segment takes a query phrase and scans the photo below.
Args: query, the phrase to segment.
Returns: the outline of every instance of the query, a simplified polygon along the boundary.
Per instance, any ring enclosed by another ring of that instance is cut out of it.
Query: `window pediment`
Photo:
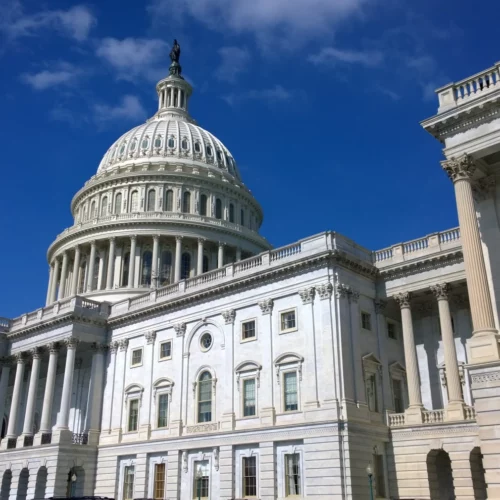
[[[262,369],[262,365],[256,362],[252,361],[245,361],[241,363],[235,368],[235,372],[238,373],[250,371],[258,371]]]
[[[406,375],[406,370],[404,366],[400,363],[398,362],[394,362],[389,365],[389,371],[392,375],[399,376],[401,377]]]
[[[287,352],[277,357],[274,362],[275,366],[294,363],[303,363],[304,359],[303,357],[295,353]]]
[[[372,352],[362,357],[363,370],[365,374],[365,377],[370,374],[377,373],[381,373],[382,369],[382,365],[380,361]]]

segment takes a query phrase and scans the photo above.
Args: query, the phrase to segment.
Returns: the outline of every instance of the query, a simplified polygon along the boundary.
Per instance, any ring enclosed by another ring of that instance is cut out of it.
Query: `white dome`
[[[123,135],[108,149],[101,162],[98,169],[98,174],[110,171],[133,164],[145,162],[150,163],[165,163],[172,159],[182,163],[197,164],[201,167],[223,170],[240,181],[240,176],[235,161],[228,149],[212,134],[195,124],[188,118],[181,115],[157,115],[145,123],[134,128]]]

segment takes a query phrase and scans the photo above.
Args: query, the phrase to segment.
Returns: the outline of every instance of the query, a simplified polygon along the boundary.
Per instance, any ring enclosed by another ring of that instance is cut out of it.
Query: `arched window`
[[[147,149],[149,145],[149,138],[147,135],[143,140],[141,145],[142,149]]]
[[[156,193],[154,189],[152,189],[148,192],[147,207],[147,211],[151,212],[156,210]]]
[[[137,144],[137,138],[134,138],[131,143],[130,146],[130,147],[129,151],[131,152],[135,151]]]
[[[172,256],[172,254],[170,251],[163,251],[161,255],[160,274],[160,286],[164,286],[170,283],[171,281]]]
[[[96,217],[97,215],[97,209],[95,201],[92,201],[91,206],[90,215],[92,219]]]
[[[183,253],[181,259],[181,279],[185,279],[189,278],[191,267],[191,257],[189,253]]]
[[[83,209],[83,214],[82,219],[83,221],[87,220],[88,217],[87,206],[84,206]]]
[[[201,144],[199,142],[195,142],[194,147],[194,149],[196,153],[200,153],[201,151]]]
[[[217,154],[217,160],[220,162],[224,161],[222,159],[222,154],[220,150],[217,150],[216,156]]]
[[[108,200],[107,196],[104,196],[101,201],[101,216],[106,216],[108,213]]]
[[[165,200],[164,209],[169,212],[173,211],[173,191],[171,190],[167,190],[165,194]]]
[[[206,152],[207,156],[212,157],[213,153],[212,147],[209,145],[207,145],[206,148]]]
[[[182,149],[184,150],[188,150],[189,148],[189,144],[187,138],[183,138],[181,145]]]
[[[170,148],[174,148],[175,146],[175,141],[174,137],[170,137],[168,140],[168,147]]]
[[[144,251],[142,259],[141,280],[141,284],[147,286],[151,284],[152,261],[152,255],[151,251]]]
[[[124,153],[126,145],[126,143],[123,143],[120,148],[119,153],[119,154],[121,157]]]
[[[115,197],[114,213],[117,214],[121,214],[122,210],[122,195],[121,193],[117,193]]]
[[[131,212],[137,212],[139,207],[138,193],[137,191],[133,191],[131,195]]]
[[[212,419],[212,377],[209,371],[205,371],[199,376],[198,387],[198,422],[210,422]]]
[[[215,217],[218,219],[222,219],[222,203],[220,199],[218,197],[216,200],[215,215]]]
[[[236,222],[235,221],[235,216],[234,205],[231,203],[229,207],[229,221],[232,223]]]
[[[245,224],[245,213],[243,209],[241,209],[240,212],[240,223],[243,227]]]
[[[124,257],[123,260],[122,269],[122,273],[121,286],[124,287],[128,285],[129,275],[130,256],[130,252],[127,252]]]
[[[182,206],[182,211],[185,213],[190,213],[191,203],[191,196],[190,192],[186,191],[183,195]]]
[[[161,148],[162,142],[162,138],[161,136],[157,136],[155,139],[154,146],[156,148]]]
[[[208,272],[209,270],[209,259],[207,255],[204,255],[203,258],[203,273]]]
[[[204,194],[202,194],[200,198],[200,215],[206,216],[207,214],[208,197]]]

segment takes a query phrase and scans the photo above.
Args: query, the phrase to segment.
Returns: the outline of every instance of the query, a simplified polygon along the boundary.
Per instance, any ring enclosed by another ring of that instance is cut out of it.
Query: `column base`
[[[276,421],[276,412],[274,407],[269,407],[267,408],[262,408],[260,412],[260,422],[262,426],[274,426]]]
[[[18,439],[18,437],[16,436],[10,438],[7,436],[5,436],[2,440],[0,445],[0,449],[2,450],[6,450],[10,448],[8,448],[8,443],[10,439]],[[17,444],[16,445],[17,447]]]
[[[101,432],[97,430],[89,430],[88,433],[88,445],[95,446],[99,445],[100,436]]]
[[[461,421],[465,420],[465,402],[454,402],[452,403],[448,403],[445,410],[445,421]]]
[[[467,344],[470,355],[470,365],[476,364],[493,362],[500,360],[500,336],[496,330],[485,330],[487,331],[474,332],[472,337],[467,340]]]
[[[224,431],[230,431],[234,430],[235,426],[235,414],[231,412],[227,413],[223,413],[221,421],[221,424],[220,429]]]
[[[423,422],[423,406],[417,406],[413,407],[409,407],[409,408],[405,410],[405,425],[420,424],[424,423]]]

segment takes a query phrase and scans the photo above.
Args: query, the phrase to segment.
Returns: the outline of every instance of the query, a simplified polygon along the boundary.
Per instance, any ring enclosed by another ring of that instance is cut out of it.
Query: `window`
[[[216,154],[217,158],[218,161],[221,162],[223,161],[222,154],[220,150],[217,150]]]
[[[365,385],[366,396],[366,400],[368,407],[371,412],[380,412],[379,403],[379,398],[378,389],[380,377],[382,373],[382,366],[380,362],[372,352],[362,357],[362,366]]]
[[[206,195],[204,194],[202,194],[200,198],[200,215],[206,216],[207,214],[207,210],[208,200]]]
[[[389,338],[392,339],[397,340],[397,331],[395,322],[387,321],[387,333]]]
[[[95,201],[92,201],[90,210],[90,214],[91,218],[93,218],[97,216],[97,209]]]
[[[189,253],[183,253],[181,259],[181,280],[189,278],[191,267],[191,257]]]
[[[229,221],[232,223],[236,222],[235,221],[235,214],[234,205],[231,203],[229,206]]]
[[[254,497],[257,495],[257,467],[256,465],[257,459],[254,455],[250,457],[243,457],[243,494],[246,498],[247,496]]]
[[[127,143],[123,143],[120,148],[119,153],[120,156],[122,156],[125,150],[126,144]]]
[[[135,472],[135,468],[132,464],[132,466],[124,466],[123,489],[123,500],[132,500],[134,497],[134,486]]]
[[[148,193],[147,206],[147,211],[155,211],[156,209],[156,194],[155,190],[151,189]]]
[[[137,212],[139,208],[139,204],[138,193],[137,191],[133,191],[131,195],[131,212]]]
[[[165,495],[165,463],[157,463],[154,467],[154,489],[153,496],[154,500],[163,500]]]
[[[241,209],[240,212],[240,223],[243,227],[245,224],[245,213],[243,209]]]
[[[361,325],[364,330],[372,331],[371,330],[371,316],[369,313],[365,312],[361,312]]]
[[[198,422],[210,422],[212,419],[212,377],[209,371],[205,371],[200,375],[198,385]]]
[[[297,381],[297,372],[293,371],[284,373],[283,377],[284,385],[284,411],[294,411],[298,410],[298,404]]]
[[[402,386],[402,381],[399,379],[394,379],[393,377],[392,382],[393,391],[394,409],[395,413],[403,413],[404,411],[403,391]]]
[[[185,213],[190,213],[191,203],[191,193],[187,191],[183,193],[182,207],[182,211]]]
[[[139,399],[130,399],[129,402],[128,428],[128,432],[133,432],[138,430],[138,421],[139,403]]]
[[[101,216],[106,216],[108,213],[108,200],[107,196],[104,196],[101,201]]]
[[[253,378],[249,379],[243,379],[243,416],[247,417],[256,415],[256,380]]]
[[[206,351],[210,349],[212,345],[212,337],[210,333],[205,333],[201,336],[200,341],[200,345],[203,351]]]
[[[175,139],[172,137],[171,136],[168,140],[168,147],[170,148],[174,148],[175,146]]]
[[[189,146],[187,138],[183,138],[181,145],[182,149],[184,150],[188,150],[189,148]]]
[[[172,259],[172,253],[169,251],[164,251],[161,253],[160,278],[160,286],[164,286],[170,283],[171,279]]]
[[[127,252],[124,257],[123,260],[122,275],[121,286],[128,286],[129,272],[130,256],[130,252]]]
[[[161,136],[157,136],[155,139],[154,146],[156,148],[161,148],[162,143],[162,139]]]
[[[384,471],[383,456],[377,454],[373,456],[374,469],[375,489],[375,494],[377,498],[381,497],[382,498],[386,498],[385,489],[385,476]]]
[[[290,310],[288,311],[282,312],[280,316],[281,320],[280,326],[281,330],[281,332],[291,331],[296,329],[296,311],[294,310]]]
[[[209,496],[209,482],[210,478],[209,473],[209,464],[208,459],[204,461],[199,461],[194,463],[193,491],[193,499],[200,499],[206,500]]]
[[[297,496],[301,495],[301,484],[300,461],[300,453],[294,453],[290,454],[284,454],[285,478],[285,497],[293,496]]]
[[[169,339],[169,341],[162,342],[160,345],[160,360],[169,359],[171,358],[172,348],[172,343]]]
[[[215,210],[215,217],[218,219],[222,219],[222,203],[220,199],[218,198],[216,199]]]
[[[134,138],[131,143],[130,146],[130,152],[131,152],[135,151],[137,143],[137,140],[138,139]]]
[[[165,194],[165,205],[164,203],[165,211],[171,212],[172,210],[173,212],[173,191],[171,190],[167,190]]]
[[[212,157],[213,153],[212,147],[209,145],[207,145],[206,148],[206,152],[207,156]]]
[[[375,373],[372,373],[367,376],[365,380],[366,386],[367,400],[368,406],[370,411],[374,412],[378,412],[377,381],[377,377]]]
[[[115,197],[114,213],[117,214],[121,214],[122,210],[122,195],[121,193],[117,193]]]
[[[201,153],[201,146],[199,142],[195,142],[194,147],[195,152],[197,153]]]
[[[256,327],[255,320],[251,320],[242,323],[242,340],[254,339],[256,336]]]
[[[158,399],[158,415],[157,428],[164,428],[168,426],[168,408],[169,394],[165,393],[163,394],[159,394]]]
[[[149,145],[149,138],[146,136],[143,140],[141,145],[142,149],[147,149]]]
[[[141,284],[145,286],[150,286],[151,284],[152,259],[152,255],[151,251],[144,251],[142,261],[141,280]]]
[[[203,273],[208,272],[209,270],[209,261],[208,256],[204,255],[203,258]]]
[[[142,365],[142,348],[138,348],[140,349],[136,349],[132,350],[131,359],[131,366],[138,366]]]

